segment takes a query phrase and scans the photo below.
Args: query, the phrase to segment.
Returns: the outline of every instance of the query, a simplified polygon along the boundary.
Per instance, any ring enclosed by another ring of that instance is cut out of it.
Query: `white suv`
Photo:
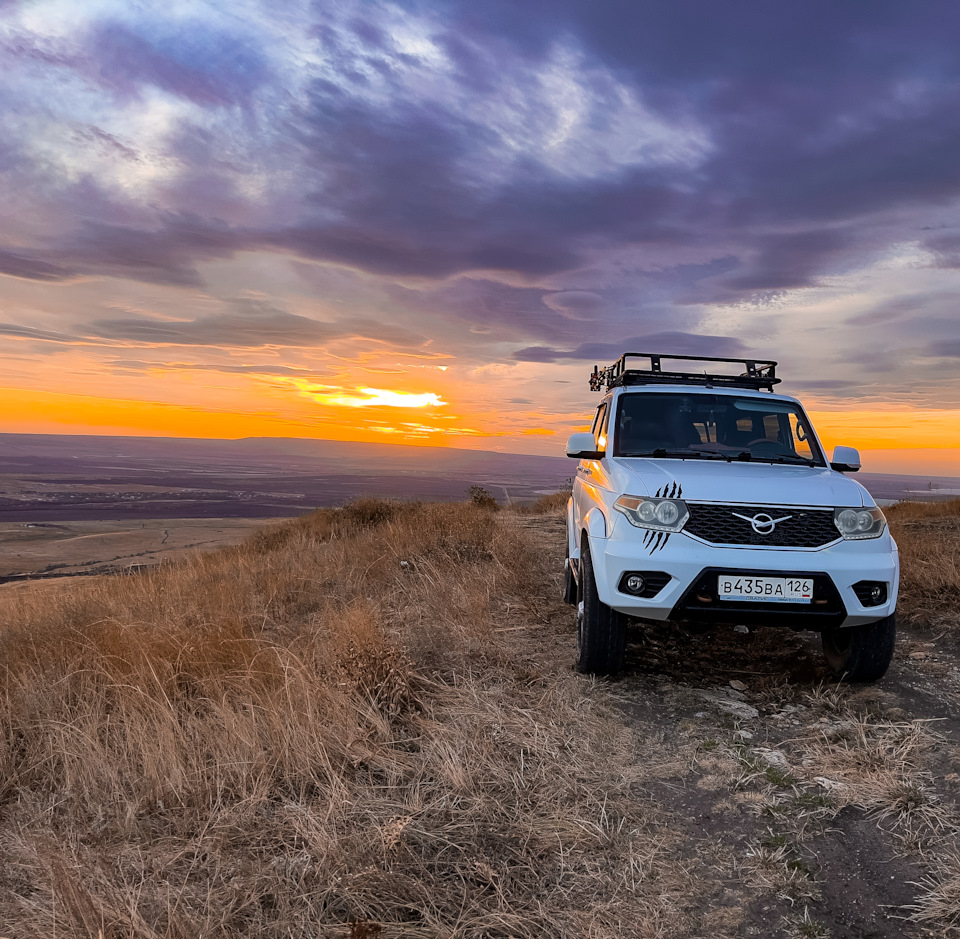
[[[577,607],[578,670],[612,675],[622,670],[628,618],[706,625],[782,626],[820,631],[825,658],[836,674],[854,682],[880,679],[891,661],[896,636],[895,611],[899,577],[898,552],[881,512],[866,489],[843,474],[860,469],[859,455],[853,448],[837,447],[829,463],[807,416],[797,399],[773,393],[776,362],[628,353],[611,366],[592,373],[591,388],[604,392],[590,432],[571,435],[566,454],[580,460],[567,515],[568,558],[564,598]],[[662,360],[709,363],[729,374],[662,370]]]

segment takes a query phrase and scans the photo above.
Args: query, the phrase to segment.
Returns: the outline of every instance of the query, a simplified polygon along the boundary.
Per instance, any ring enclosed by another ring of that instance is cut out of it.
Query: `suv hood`
[[[681,487],[683,500],[728,503],[833,506],[859,506],[873,503],[859,484],[826,467],[813,467],[755,462],[731,462],[716,460],[694,460],[619,457],[609,460],[609,472],[613,489],[629,494],[655,496],[669,491],[675,482]]]

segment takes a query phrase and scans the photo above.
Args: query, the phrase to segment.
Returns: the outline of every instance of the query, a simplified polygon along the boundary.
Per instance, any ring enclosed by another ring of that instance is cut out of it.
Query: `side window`
[[[608,429],[611,410],[609,406],[605,406],[603,415],[600,422],[599,432],[597,436],[597,444],[599,450],[606,450],[609,438],[608,433]]]
[[[606,404],[601,404],[597,409],[591,429],[591,431],[595,436],[598,431],[606,408]]]
[[[607,403],[602,403],[598,408],[592,429],[596,442],[597,450],[605,450],[608,417],[609,419]]]

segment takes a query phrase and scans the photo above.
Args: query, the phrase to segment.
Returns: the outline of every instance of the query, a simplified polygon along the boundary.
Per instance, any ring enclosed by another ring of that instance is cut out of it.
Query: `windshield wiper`
[[[675,449],[658,448],[651,451],[638,451],[618,454],[621,456],[628,457],[680,458],[683,459],[689,458],[694,459],[715,459],[717,457],[687,448]]]
[[[764,462],[813,466],[819,465],[814,460],[797,455],[784,455],[777,457],[760,457],[754,456],[753,459],[757,461]]]

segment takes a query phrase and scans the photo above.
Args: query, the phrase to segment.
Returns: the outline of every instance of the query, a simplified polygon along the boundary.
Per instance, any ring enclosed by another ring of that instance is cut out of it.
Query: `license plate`
[[[732,576],[722,575],[718,578],[718,596],[722,600],[798,603],[812,603],[813,581],[808,578],[780,578]]]

